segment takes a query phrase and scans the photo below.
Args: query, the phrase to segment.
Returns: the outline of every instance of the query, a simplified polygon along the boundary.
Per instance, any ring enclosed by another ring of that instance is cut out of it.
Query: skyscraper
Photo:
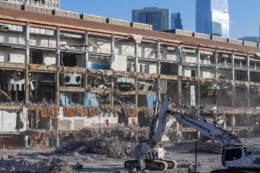
[[[132,13],[132,21],[135,22],[143,23],[153,25],[153,29],[156,30],[168,30],[170,26],[170,13],[168,9],[162,9],[154,7],[148,7],[150,8],[146,8],[138,10],[133,10]]]
[[[180,13],[172,13],[171,16],[171,29],[183,29],[181,17]]]
[[[60,0],[0,0],[1,1],[5,1],[18,4],[21,4],[34,6],[48,8],[55,9],[59,9],[60,7]]]
[[[228,0],[196,0],[196,32],[205,33],[205,34],[221,36],[225,37],[229,37],[229,15],[228,4]]]

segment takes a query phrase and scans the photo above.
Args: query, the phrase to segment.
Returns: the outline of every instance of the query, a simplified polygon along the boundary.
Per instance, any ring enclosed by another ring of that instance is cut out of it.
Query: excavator
[[[150,127],[150,132],[146,139],[142,141],[136,146],[135,151],[135,160],[129,160],[124,163],[125,168],[131,170],[135,168],[138,169],[143,169],[142,167],[149,170],[160,170],[175,169],[177,165],[176,161],[172,160],[165,160],[164,157],[165,152],[162,145],[162,140],[167,134],[168,130],[175,120],[175,119],[182,123],[191,127],[195,129],[207,137],[214,141],[217,141],[219,145],[223,147],[222,156],[222,164],[226,169],[213,170],[212,173],[248,172],[259,173],[260,171],[260,150],[253,146],[249,146],[242,144],[238,137],[227,131],[223,129],[216,124],[209,121],[205,118],[197,113],[192,109],[186,106],[184,106],[169,98],[165,98],[161,105],[160,101],[159,92],[157,94],[157,99],[154,105],[154,113],[152,121]],[[174,105],[174,108],[171,106]]]

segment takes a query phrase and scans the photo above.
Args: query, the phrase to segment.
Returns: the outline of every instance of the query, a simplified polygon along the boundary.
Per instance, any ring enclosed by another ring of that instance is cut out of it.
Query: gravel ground
[[[40,148],[33,148],[31,149],[24,149],[0,150],[0,172],[4,170],[9,171],[44,172],[118,172],[124,169],[123,166],[125,159],[113,159],[100,155],[86,153],[84,154],[77,152],[66,153],[58,154],[55,152],[57,148],[50,148],[46,149]],[[182,173],[187,172],[187,165],[193,161],[194,161],[194,152],[190,152],[194,149],[194,143],[181,143],[174,146],[170,146],[166,147],[167,152],[165,157],[168,159],[176,160],[179,166],[177,170],[167,171],[168,172],[175,172]],[[219,169],[223,168],[221,164],[221,154],[214,154],[198,152],[198,161],[202,164],[202,173],[207,173],[214,169]],[[251,144],[260,144],[260,139],[243,139],[244,142]]]

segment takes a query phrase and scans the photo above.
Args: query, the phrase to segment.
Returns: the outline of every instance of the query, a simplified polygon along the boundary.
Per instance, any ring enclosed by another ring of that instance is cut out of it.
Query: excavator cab
[[[243,146],[227,146],[229,147],[224,147],[222,154],[222,165],[226,167],[228,162],[232,162],[238,160],[240,160],[243,156],[244,150]]]

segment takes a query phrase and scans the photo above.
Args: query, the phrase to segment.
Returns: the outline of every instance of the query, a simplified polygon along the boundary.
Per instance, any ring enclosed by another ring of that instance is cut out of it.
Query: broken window
[[[217,103],[218,107],[232,107],[232,86],[231,84],[219,83],[217,87]]]
[[[231,70],[225,69],[219,69],[218,72],[217,76],[218,74],[218,79],[223,80],[232,80],[232,74]]]
[[[85,67],[85,55],[83,54],[72,53],[66,52],[61,52],[61,60],[60,64],[61,66],[74,67],[78,66],[79,67]]]
[[[92,74],[88,74],[88,87],[92,88],[93,89],[112,89],[112,77],[107,76],[103,75]]]
[[[139,44],[138,51],[138,57],[143,58],[150,58],[155,59],[157,55],[157,44],[144,43],[140,43],[142,44]]]
[[[133,78],[116,77],[115,77],[114,81],[115,83],[115,89],[118,90],[122,92],[127,91],[134,91],[136,90],[135,83],[135,79]]]
[[[112,69],[111,68],[111,56],[103,55],[97,55],[91,54],[89,55],[88,64],[88,68],[93,69],[108,70]]]
[[[224,66],[230,66],[231,68],[232,64],[231,55],[226,53],[220,53],[222,52],[218,53],[218,64]]]
[[[33,103],[34,103],[53,104],[54,102],[56,87],[55,79],[55,75],[51,73],[39,73],[33,72],[35,73],[30,73],[29,92],[30,90],[29,100]]]
[[[243,56],[239,56],[235,55],[234,58],[234,66],[236,67],[243,68],[247,68],[247,61],[246,60],[247,58]]]
[[[25,91],[25,82],[24,73],[26,73],[22,70],[15,70],[11,71],[7,70],[1,70],[0,73],[0,102],[22,102],[24,101]]]
[[[169,80],[167,80],[167,91],[166,95],[171,98],[172,98],[176,101],[178,101],[178,85],[177,81]]]
[[[161,62],[161,74],[170,75],[178,75],[178,65],[174,63],[167,63]]]
[[[200,50],[200,60],[201,64],[215,64],[214,52],[210,51],[202,50]]]
[[[196,77],[196,69],[195,68],[187,67],[183,67],[182,72],[182,73],[184,77]]]
[[[45,51],[38,49],[40,50],[35,49],[31,49],[30,56],[30,63],[34,64],[51,65],[56,65],[56,53],[51,51],[43,50]]]
[[[260,105],[260,88],[255,86],[250,86],[250,106],[253,107],[259,107]]]
[[[198,58],[197,57],[197,50],[195,49],[187,48],[183,48],[184,59],[183,60],[184,63],[197,63]]]
[[[240,71],[236,70],[235,73],[235,80],[242,81],[247,81],[247,72],[245,71]]]
[[[114,95],[114,104],[116,107],[135,108],[136,106],[135,99],[135,95],[120,95],[116,94],[118,95]]]
[[[200,104],[202,105],[206,108],[211,108],[215,106],[216,102],[216,93],[217,85],[212,83],[204,83],[200,85]]]
[[[182,101],[184,105],[192,106],[196,106],[197,100],[197,92],[196,88],[197,88],[194,83],[190,82],[183,82],[182,85]]]
[[[176,62],[177,62],[177,56],[176,47],[172,46],[161,46],[161,51],[162,59],[169,60]]]
[[[201,71],[200,74],[201,76],[199,77],[204,78],[209,78],[214,79],[215,77],[215,70],[216,69],[212,68],[201,67]]]
[[[236,86],[235,91],[235,106],[236,108],[247,107],[248,105],[248,100],[247,87],[243,86]]]
[[[60,34],[60,43],[61,49],[65,49],[71,51],[84,51],[85,49],[86,43],[85,45],[83,34],[68,32],[61,31]]]

